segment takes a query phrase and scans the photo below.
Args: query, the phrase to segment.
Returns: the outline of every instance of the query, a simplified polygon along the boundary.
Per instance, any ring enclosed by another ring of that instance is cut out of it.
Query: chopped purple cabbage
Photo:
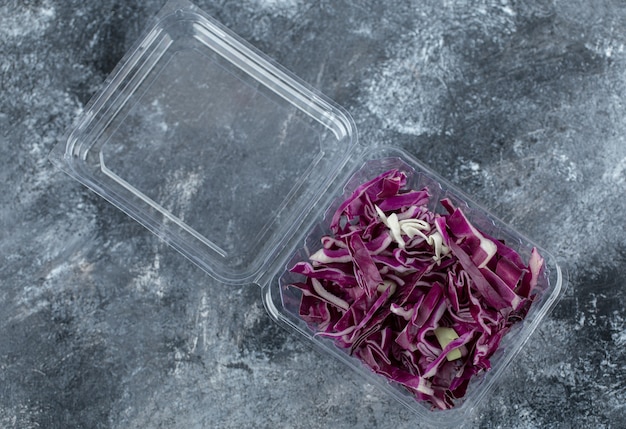
[[[391,170],[362,185],[338,208],[331,220],[332,235],[323,236],[321,248],[310,257],[310,261],[296,263],[290,271],[305,276],[305,281],[290,285],[301,291],[300,316],[321,336],[332,338],[338,347],[346,348],[374,371],[402,385],[420,401],[425,401],[436,409],[451,409],[465,394],[471,378],[491,368],[490,359],[511,326],[525,317],[541,277],[544,261],[534,247],[527,265],[516,251],[475,228],[460,209],[449,200],[440,201],[448,213],[440,214],[428,210],[429,196],[427,188],[418,191],[406,189],[407,174],[397,170]],[[444,344],[435,332],[453,334]]]

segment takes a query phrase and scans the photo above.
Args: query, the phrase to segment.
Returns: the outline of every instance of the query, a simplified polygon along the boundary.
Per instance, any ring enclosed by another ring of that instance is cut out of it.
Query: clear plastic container
[[[367,148],[357,144],[355,125],[347,112],[264,56],[186,0],[170,0],[158,14],[153,24],[113,71],[101,92],[94,97],[69,133],[51,152],[51,161],[148,228],[219,281],[229,284],[255,284],[262,288],[262,297],[269,314],[280,324],[296,332],[324,352],[339,359],[417,414],[421,421],[436,424],[452,424],[463,421],[474,410],[561,295],[565,285],[560,269],[554,258],[542,249],[546,264],[547,287],[542,291],[525,320],[506,336],[486,375],[472,383],[463,402],[453,410],[434,412],[326,340],[316,336],[298,316],[298,298],[287,286],[291,280],[287,270],[296,260],[304,260],[328,227],[327,215],[353,188],[390,168],[399,167],[413,172],[409,184],[415,188],[427,185],[438,196],[452,198],[481,229],[512,244],[526,258],[534,244],[498,220],[407,153],[395,148]]]

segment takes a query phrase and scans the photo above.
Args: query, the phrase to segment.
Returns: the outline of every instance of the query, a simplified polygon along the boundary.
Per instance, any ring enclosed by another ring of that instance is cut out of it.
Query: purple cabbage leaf
[[[360,186],[339,206],[330,221],[330,234],[321,238],[321,247],[305,261],[296,263],[289,271],[302,276],[302,280],[288,285],[301,291],[299,315],[320,337],[327,337],[359,359],[373,371],[397,383],[434,409],[451,409],[463,398],[472,379],[491,368],[491,358],[512,326],[524,318],[539,288],[545,284],[543,259],[536,249],[532,249],[528,263],[512,248],[476,228],[463,211],[447,199],[441,201],[442,213],[431,211],[428,189],[414,190],[406,189],[407,173],[397,170],[390,170]]]

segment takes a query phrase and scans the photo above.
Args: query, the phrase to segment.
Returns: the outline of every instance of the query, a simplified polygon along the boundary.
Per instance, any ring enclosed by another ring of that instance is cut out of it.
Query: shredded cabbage
[[[414,394],[417,400],[426,402],[436,409],[453,408],[465,394],[470,380],[491,367],[490,359],[511,327],[526,316],[542,274],[544,262],[536,249],[532,249],[528,264],[524,263],[520,255],[502,242],[478,230],[449,199],[440,202],[447,213],[436,213],[428,209],[430,198],[427,188],[418,191],[406,189],[407,175],[400,170],[390,170],[360,186],[340,206],[331,219],[330,234],[323,237],[321,247],[306,261],[296,263],[290,271],[303,275],[303,281],[289,285],[302,291],[299,314],[319,335],[333,339],[337,346],[346,349],[374,371],[398,383]]]

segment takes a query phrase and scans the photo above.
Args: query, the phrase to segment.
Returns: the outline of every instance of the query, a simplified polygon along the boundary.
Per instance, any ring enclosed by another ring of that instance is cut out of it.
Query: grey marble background
[[[570,286],[554,312],[534,336],[468,427],[495,428],[571,427],[626,428],[626,42],[626,3],[619,1],[494,0],[490,1],[408,0],[399,2],[276,0],[208,1],[198,1],[197,5],[345,107],[353,115],[363,141],[393,143],[402,146],[493,210],[496,214],[558,255],[569,273]],[[46,156],[163,2],[155,1],[0,0],[0,428],[354,428],[419,428],[414,418],[333,360],[319,355],[268,319],[255,286],[222,286],[105,201],[52,167]]]

